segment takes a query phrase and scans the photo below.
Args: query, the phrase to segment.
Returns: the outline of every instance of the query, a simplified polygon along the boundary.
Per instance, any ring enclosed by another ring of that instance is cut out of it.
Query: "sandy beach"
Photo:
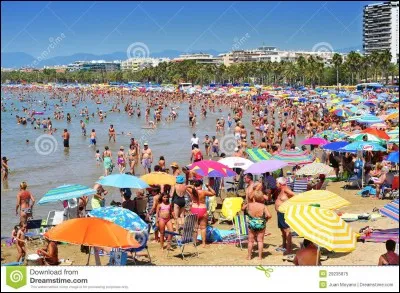
[[[158,243],[149,243],[149,250],[152,262],[150,264],[147,257],[143,256],[138,257],[137,265],[160,265],[164,266],[195,265],[225,265],[229,266],[240,265],[293,265],[293,262],[283,261],[282,256],[282,252],[276,252],[275,248],[281,244],[281,238],[280,231],[277,226],[276,214],[273,205],[267,206],[274,217],[267,224],[267,231],[272,234],[264,238],[264,248],[263,259],[260,263],[254,252],[254,257],[251,261],[246,260],[247,252],[247,246],[244,244],[243,250],[233,244],[211,244],[204,248],[198,246],[199,257],[192,257],[191,253],[195,252],[193,246],[188,245],[185,249],[185,260],[182,259],[179,253],[179,249],[170,252],[168,258],[166,252],[162,252]],[[379,256],[385,252],[385,243],[358,242],[355,250],[350,253],[335,253],[323,251],[323,254],[328,256],[328,260],[322,262],[322,265],[377,265]],[[366,212],[371,213],[375,207],[380,208],[391,200],[374,200],[356,195],[357,190],[343,190],[344,182],[330,182],[327,189],[339,195],[349,201],[352,204],[339,210],[343,212],[354,213],[362,213]],[[86,265],[87,259],[87,254],[81,253],[80,246],[64,244],[66,245],[59,245],[59,255],[60,259],[68,259],[78,266]],[[379,229],[399,228],[398,223],[386,217],[382,217],[374,221],[362,222],[358,221],[349,223],[356,233],[363,227],[368,226]],[[3,247],[2,248],[2,263],[12,262],[16,260],[16,247]],[[28,254],[36,252],[36,249],[45,246],[37,241],[28,242]],[[297,250],[304,238],[294,237],[292,242]],[[229,229],[233,227],[227,223],[221,225],[217,224],[214,226],[221,229]],[[107,265],[109,257],[108,256],[100,257],[102,265]],[[90,257],[90,265],[95,265],[95,261],[93,256]],[[135,265],[132,261],[128,260],[128,265]],[[219,210],[217,208],[216,215],[217,216]]]

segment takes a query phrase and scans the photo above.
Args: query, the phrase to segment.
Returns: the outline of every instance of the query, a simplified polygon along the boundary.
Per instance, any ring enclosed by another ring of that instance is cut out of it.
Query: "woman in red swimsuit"
[[[207,190],[202,190],[203,183],[200,179],[194,182],[194,186],[190,185],[187,186],[187,191],[190,196],[192,201],[191,212],[192,214],[196,214],[198,218],[198,223],[201,231],[202,241],[202,246],[205,247],[206,243],[206,230],[208,217],[207,212],[207,208],[205,202],[207,196],[215,196],[216,194],[210,185],[207,185]],[[197,239],[197,232],[196,237]]]

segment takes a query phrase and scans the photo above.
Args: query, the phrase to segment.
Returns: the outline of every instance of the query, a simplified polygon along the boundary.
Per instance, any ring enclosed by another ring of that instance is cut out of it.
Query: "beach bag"
[[[206,231],[206,241],[207,243],[222,242],[222,237],[220,233],[217,228],[213,228],[212,226],[207,226]]]

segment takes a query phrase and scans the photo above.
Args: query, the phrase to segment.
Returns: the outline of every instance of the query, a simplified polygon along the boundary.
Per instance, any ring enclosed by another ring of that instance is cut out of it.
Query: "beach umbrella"
[[[355,249],[358,234],[353,231],[353,229],[334,212],[330,210],[311,206],[293,205],[286,210],[285,216],[285,220],[288,224],[299,236],[309,240],[318,245],[325,248],[330,251],[341,252],[349,252]]]
[[[392,135],[388,141],[390,143],[400,144],[399,143],[399,135],[393,135],[393,137]]]
[[[228,157],[226,158],[220,159],[218,162],[230,168],[239,168],[245,170],[247,170],[253,163],[253,162],[247,159],[240,157]]]
[[[89,212],[89,216],[98,218],[106,220],[116,224],[121,227],[134,233],[135,238],[138,243],[143,247],[147,244],[148,234],[148,224],[141,219],[137,214],[125,208],[119,207],[107,206],[109,207],[101,207],[93,210]]]
[[[399,222],[399,199],[393,201],[382,208],[380,209],[380,213],[383,215],[388,217],[398,222]]]
[[[395,120],[397,119],[398,121],[399,117],[399,112],[395,112],[393,113],[388,115],[385,120]]]
[[[388,140],[390,138],[388,134],[385,131],[379,130],[372,128],[367,128],[363,130],[362,129],[361,133],[365,133],[373,135],[379,138],[384,140]]]
[[[362,123],[366,123],[370,124],[379,123],[383,122],[380,118],[374,115],[368,114],[366,115],[364,115],[357,118],[359,119],[356,119],[357,122]]]
[[[364,136],[367,136],[367,142],[375,142],[383,144],[385,143],[385,141],[376,136],[372,134],[366,133],[358,133],[353,135],[352,135],[348,138],[352,141],[363,141]]]
[[[162,172],[151,172],[151,173],[141,176],[140,179],[150,185],[171,185],[171,186],[176,184],[176,180],[175,176]]]
[[[149,185],[141,179],[135,176],[126,174],[113,174],[115,175],[110,175],[105,177],[95,183],[97,183],[106,186],[108,186],[120,188],[129,188],[140,189],[144,189],[149,187]]]
[[[122,248],[136,248],[141,246],[135,239],[133,233],[109,221],[103,219],[92,217],[88,217],[86,218],[78,218],[65,221],[46,232],[45,231],[44,237],[54,241],[71,243],[71,244],[91,246],[101,247]]]
[[[253,165],[248,168],[245,172],[245,174],[249,173],[254,174],[262,174],[268,172],[273,172],[277,170],[281,169],[289,165],[288,164],[288,163],[281,160],[264,160],[253,164]]]
[[[327,145],[322,146],[323,149],[333,151],[337,151],[345,146],[349,144],[349,142],[345,141],[337,141],[339,142],[334,142],[326,144]]]
[[[305,145],[324,145],[330,142],[326,140],[325,139],[316,137],[311,137],[313,138],[306,139],[300,142],[300,144]]]
[[[52,202],[62,201],[81,197],[96,194],[96,190],[90,188],[83,185],[75,184],[71,184],[67,185],[64,185],[50,190],[42,197],[38,203],[40,205]]]
[[[230,177],[238,175],[231,169],[225,165],[215,161],[209,160],[201,160],[203,161],[196,162],[188,166],[190,170],[192,170],[199,175],[205,177],[205,176],[212,177]]]
[[[290,166],[303,165],[308,164],[313,162],[312,156],[308,155],[304,152],[300,150],[283,150],[278,153],[271,158],[274,159],[281,160],[287,162]]]
[[[335,130],[326,130],[324,131],[323,131],[314,135],[314,137],[323,138],[326,136],[329,141],[342,139],[346,137],[347,135],[347,134],[341,131]]]
[[[258,162],[263,160],[267,160],[271,159],[272,155],[266,151],[262,149],[256,148],[252,148],[254,149],[247,149],[246,152],[250,157],[251,160],[255,162]]]
[[[389,154],[386,160],[387,161],[391,161],[389,162],[397,163],[398,165],[399,161],[399,151],[395,152],[393,152]]]
[[[341,197],[334,193],[326,190],[311,190],[299,194],[293,197],[281,204],[278,210],[283,213],[287,212],[287,209],[291,206],[299,205],[303,206],[307,206],[315,204],[318,204],[322,209],[326,209],[331,210],[338,209],[342,207],[350,205],[350,202]]]
[[[323,163],[319,163],[313,162],[313,163],[305,165],[296,172],[296,175],[300,175],[313,176],[321,174],[331,174],[329,173],[333,172],[333,168]]]
[[[341,151],[345,152],[347,151],[351,152],[360,151],[386,151],[386,149],[382,147],[382,146],[375,142],[356,141],[352,143],[351,143],[340,149],[338,150]]]
[[[386,124],[382,123],[375,123],[373,124],[369,127],[377,129],[378,128],[386,129],[388,126]]]
[[[399,135],[399,128],[398,127],[394,129],[387,132],[388,135]]]
[[[352,115],[353,113],[353,112],[345,108],[338,108],[333,110],[332,109],[332,113],[339,117],[348,117]]]

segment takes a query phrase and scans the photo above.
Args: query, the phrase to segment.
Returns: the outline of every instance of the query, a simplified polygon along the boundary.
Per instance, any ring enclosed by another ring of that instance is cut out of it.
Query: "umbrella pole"
[[[319,264],[320,254],[320,247],[318,244],[317,248],[318,247],[317,251],[316,266],[320,265]]]
[[[89,266],[89,263],[91,252],[92,247],[89,247],[89,254],[88,259],[86,265],[87,266]]]

